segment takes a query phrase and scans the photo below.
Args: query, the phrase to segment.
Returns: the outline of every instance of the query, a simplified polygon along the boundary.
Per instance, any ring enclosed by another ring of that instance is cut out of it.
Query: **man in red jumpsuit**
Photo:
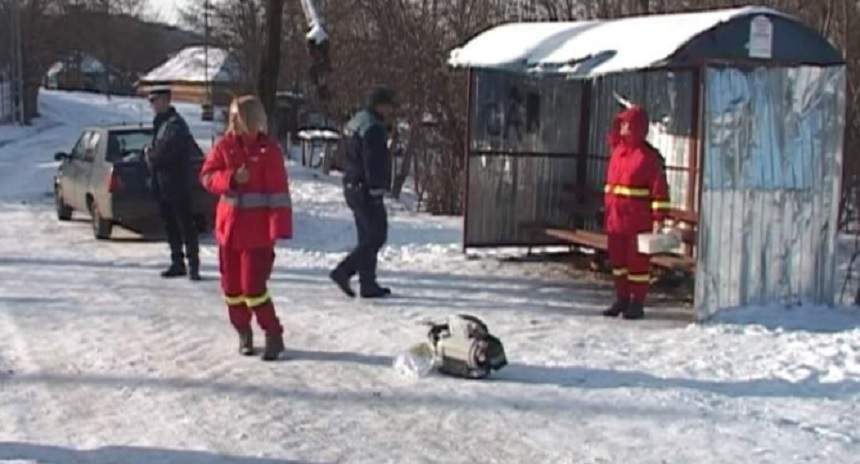
[[[638,252],[638,234],[650,232],[657,229],[664,219],[670,205],[667,185],[661,157],[646,141],[648,129],[648,114],[642,107],[634,106],[622,112],[616,117],[609,137],[611,153],[605,188],[605,229],[608,235],[608,252],[613,271],[617,296],[614,304],[602,314],[608,317],[616,317],[622,314],[625,319],[640,319],[644,317],[644,303],[650,284],[650,258]]]
[[[267,285],[275,259],[274,245],[277,239],[292,237],[292,208],[284,159],[278,143],[265,133],[267,122],[262,106],[256,98],[251,96],[238,98],[231,107],[230,128],[208,156],[201,170],[200,179],[207,190],[222,197],[217,207],[215,233],[218,244],[222,288],[228,308],[230,321],[239,334],[240,354],[249,355],[254,354],[251,321],[253,314],[266,336],[263,360],[276,360],[284,349],[282,330]]]

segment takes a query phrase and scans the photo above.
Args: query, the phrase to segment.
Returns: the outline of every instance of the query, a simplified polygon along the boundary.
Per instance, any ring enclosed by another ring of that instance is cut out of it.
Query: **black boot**
[[[643,303],[639,302],[632,302],[628,307],[623,313],[623,319],[633,320],[644,319],[644,307]]]
[[[330,279],[336,284],[345,295],[351,298],[355,297],[355,293],[352,289],[349,282],[350,278],[347,274],[343,272],[338,269],[334,269],[336,270],[331,271],[329,275]]]
[[[239,354],[246,356],[250,356],[254,354],[253,339],[253,333],[251,329],[246,330],[238,332],[239,338]]]
[[[202,281],[200,274],[199,269],[199,260],[195,259],[189,259],[189,276],[190,280],[195,281]]]
[[[187,274],[187,270],[183,262],[174,262],[169,268],[161,273],[161,277],[166,278],[172,278],[185,276]]]
[[[285,349],[282,334],[280,333],[266,333],[266,342],[264,352],[262,356],[262,360],[267,361],[272,361],[277,360]]]
[[[388,288],[382,287],[377,284],[367,286],[362,286],[360,293],[362,298],[383,298],[391,295],[391,290]]]
[[[628,300],[621,300],[619,299],[609,308],[603,311],[602,315],[606,317],[618,317],[627,310],[630,304]]]

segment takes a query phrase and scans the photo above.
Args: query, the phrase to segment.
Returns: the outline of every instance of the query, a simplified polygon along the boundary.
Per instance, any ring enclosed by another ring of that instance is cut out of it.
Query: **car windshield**
[[[126,161],[130,161],[136,159],[142,159],[142,154],[145,146],[151,144],[152,132],[148,130],[137,130],[134,131],[110,132],[108,140],[107,161],[111,162]]]

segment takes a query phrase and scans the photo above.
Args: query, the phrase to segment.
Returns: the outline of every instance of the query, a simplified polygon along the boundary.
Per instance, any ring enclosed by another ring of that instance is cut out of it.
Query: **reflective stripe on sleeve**
[[[646,198],[650,197],[650,190],[647,188],[632,187],[617,185],[613,185],[607,184],[604,189],[605,194],[606,193],[624,197],[637,198]]]

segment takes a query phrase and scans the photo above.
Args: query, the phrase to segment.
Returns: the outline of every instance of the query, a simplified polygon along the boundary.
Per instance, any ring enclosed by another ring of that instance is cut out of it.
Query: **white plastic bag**
[[[408,377],[417,378],[425,377],[430,374],[434,366],[434,352],[429,343],[424,342],[415,345],[398,355],[395,359],[393,367],[400,374]]]
[[[648,255],[660,253],[669,253],[674,251],[680,247],[682,242],[676,232],[662,231],[658,233],[644,233],[637,236],[638,243],[637,246],[639,253]]]

